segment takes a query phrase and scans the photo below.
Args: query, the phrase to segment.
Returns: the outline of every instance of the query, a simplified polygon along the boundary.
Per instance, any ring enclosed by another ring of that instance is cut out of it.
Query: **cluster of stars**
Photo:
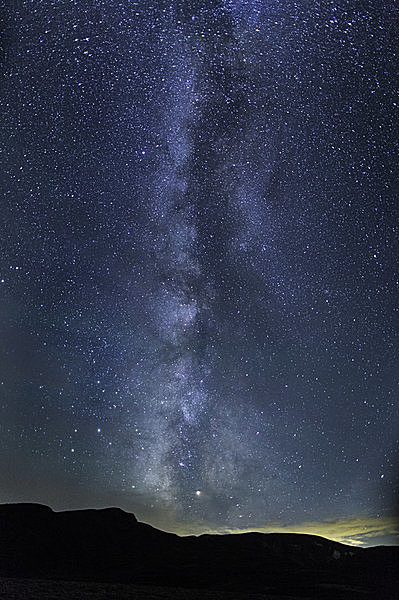
[[[392,28],[393,8],[377,3],[290,0],[286,3],[218,1],[202,6],[186,2],[103,2],[84,8],[77,1],[51,1],[8,8],[2,94],[5,121],[4,204],[0,283],[2,326],[0,432],[8,450],[0,467],[5,474],[1,500],[38,500],[59,507],[117,504],[162,527],[261,527],[266,521],[339,518],[362,513],[392,514],[397,477],[396,335],[397,243],[394,148],[397,104],[393,82],[397,60]],[[8,461],[16,455],[22,476],[16,485]],[[65,489],[74,490],[67,502]],[[32,472],[37,483],[30,490]]]

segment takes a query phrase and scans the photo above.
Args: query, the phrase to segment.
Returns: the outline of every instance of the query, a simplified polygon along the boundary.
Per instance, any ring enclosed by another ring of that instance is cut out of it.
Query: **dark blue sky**
[[[287,529],[299,528],[360,543],[397,542],[398,443],[397,250],[397,3],[392,1],[249,1],[157,2],[44,0],[14,2],[6,9],[1,83],[3,176],[0,271],[1,357],[0,370],[1,502],[40,501],[58,509],[117,504],[156,526],[179,532]]]

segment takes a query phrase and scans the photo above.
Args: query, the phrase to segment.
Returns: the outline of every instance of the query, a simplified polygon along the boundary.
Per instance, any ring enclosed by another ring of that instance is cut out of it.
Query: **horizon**
[[[389,546],[399,546],[399,517],[389,517],[384,519],[376,518],[366,518],[360,519],[355,517],[338,520],[330,519],[320,523],[314,522],[305,522],[297,524],[270,523],[256,529],[231,529],[227,526],[212,530],[201,524],[194,525],[191,529],[180,529],[178,523],[173,526],[157,526],[150,522],[139,519],[134,512],[118,506],[91,506],[62,509],[55,509],[50,505],[39,502],[1,502],[0,506],[14,504],[36,505],[48,508],[54,513],[93,510],[117,509],[135,517],[138,522],[146,524],[161,531],[174,534],[180,537],[208,535],[236,535],[250,533],[272,534],[279,533],[313,535],[350,546],[366,548],[384,545]],[[372,543],[373,538],[379,539],[378,543]]]

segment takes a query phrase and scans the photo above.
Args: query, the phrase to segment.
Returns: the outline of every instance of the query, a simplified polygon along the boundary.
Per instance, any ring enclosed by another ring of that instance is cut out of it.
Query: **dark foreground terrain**
[[[46,506],[31,504],[0,505],[0,600],[63,599],[67,600],[110,599],[201,599],[240,600],[245,598],[254,600],[297,599],[357,600],[364,599],[395,600],[399,598],[399,547],[354,548],[316,536],[296,534],[261,534],[257,533],[220,536],[181,537],[160,531],[137,521],[134,516],[119,509],[85,510],[56,513]]]
[[[214,590],[165,587],[147,585],[141,586],[130,584],[121,584],[59,581],[45,580],[0,578],[0,600],[172,600],[303,600],[316,598],[340,600],[370,598],[385,600],[385,596],[379,594],[375,595],[360,593],[352,588],[334,586],[319,589],[316,595],[305,596],[273,594],[256,592],[227,592],[219,590]]]
[[[231,592],[152,586],[138,586],[131,584],[113,584],[41,580],[8,579],[0,577],[0,600],[167,600],[171,599],[176,600],[297,600],[297,596],[270,595],[261,593]],[[352,596],[335,595],[336,589],[332,598],[351,598]],[[322,598],[330,596],[318,596]]]

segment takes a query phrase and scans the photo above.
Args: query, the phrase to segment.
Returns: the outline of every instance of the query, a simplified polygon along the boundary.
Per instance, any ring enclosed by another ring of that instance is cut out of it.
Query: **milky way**
[[[397,232],[396,169],[397,128],[395,3],[345,1],[295,1],[120,2],[105,0],[89,4],[50,0],[32,3],[24,0],[7,10],[2,74],[3,148],[1,287],[1,468],[4,474],[0,501],[40,501],[58,508],[117,505],[162,528],[180,532],[225,531],[308,525],[308,530],[327,531],[325,523],[352,522],[351,540],[358,544],[369,539],[355,528],[366,522],[386,541],[394,540],[398,467],[397,340]]]

